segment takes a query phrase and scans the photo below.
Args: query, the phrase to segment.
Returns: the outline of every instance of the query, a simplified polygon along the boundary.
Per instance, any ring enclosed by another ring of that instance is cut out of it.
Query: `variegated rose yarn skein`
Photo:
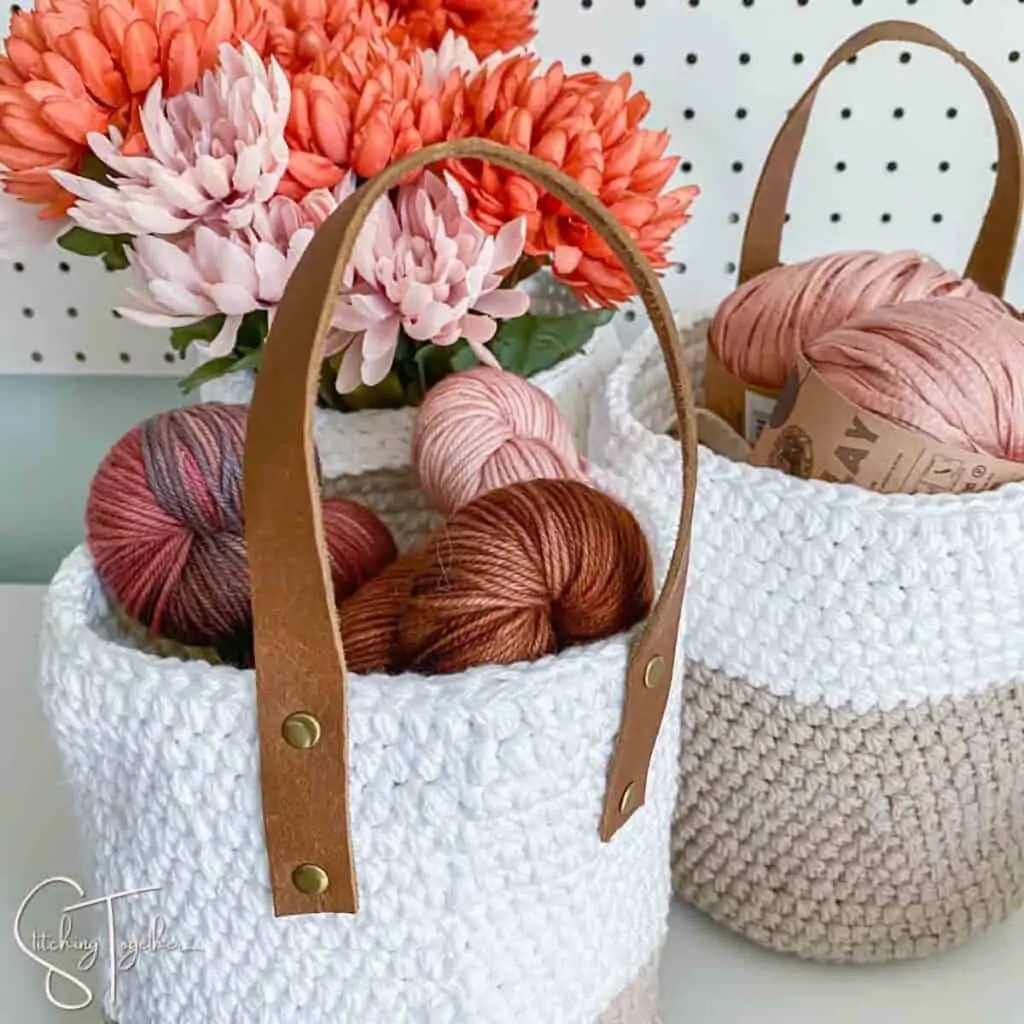
[[[563,480],[533,480],[489,491],[457,511],[429,540],[419,553],[402,557],[339,607],[348,663],[354,671],[452,673],[478,665],[527,661],[622,632],[649,614],[652,598],[652,566],[646,538],[632,514],[614,499],[583,483]]]
[[[1005,310],[975,298],[938,298],[885,307],[859,317],[831,331],[805,342],[805,357],[830,385],[859,407],[923,433],[939,442],[1009,460],[1024,461],[1024,324]]]
[[[149,419],[125,435],[108,453],[92,481],[86,507],[86,535],[97,573],[115,602],[132,619],[149,628],[151,633],[189,646],[213,648],[233,662],[248,660],[251,617],[249,572],[246,553],[242,501],[242,466],[247,408],[241,406],[208,404],[177,409]],[[336,598],[345,598],[394,559],[397,551],[389,531],[372,512],[353,502],[336,499],[324,502],[322,512]]]
[[[721,303],[709,329],[709,344],[727,370],[744,382],[764,388],[782,388],[799,352],[812,340],[855,317],[882,306],[934,297],[971,297],[997,311],[1005,308],[1000,301],[932,260],[913,252],[882,253],[870,251],[854,251],[834,254],[771,269],[744,283]]]
[[[586,480],[586,467],[575,448],[569,427],[552,398],[516,374],[486,365],[450,375],[428,392],[417,414],[413,442],[413,459],[422,489],[437,509],[449,514],[487,491],[516,482],[537,479]]]

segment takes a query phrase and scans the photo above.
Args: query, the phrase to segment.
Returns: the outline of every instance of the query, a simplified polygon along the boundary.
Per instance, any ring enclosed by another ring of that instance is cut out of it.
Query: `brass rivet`
[[[635,790],[635,783],[630,782],[626,788],[620,801],[620,813],[625,816],[629,814],[632,809]]]
[[[317,746],[321,736],[321,726],[316,717],[306,712],[298,712],[289,715],[284,721],[282,727],[282,734],[285,740],[290,746],[300,749],[307,749]]]
[[[292,875],[293,884],[303,894],[313,896],[320,895],[328,889],[329,879],[325,870],[321,866],[310,864],[304,864],[296,868]]]
[[[646,688],[654,688],[661,685],[664,676],[665,666],[665,660],[663,656],[659,655],[654,655],[647,664],[644,675],[644,684]]]

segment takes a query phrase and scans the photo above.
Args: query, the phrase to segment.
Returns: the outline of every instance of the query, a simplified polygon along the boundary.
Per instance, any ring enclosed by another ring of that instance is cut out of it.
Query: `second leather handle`
[[[982,89],[994,121],[998,145],[997,181],[980,231],[964,275],[992,294],[1002,296],[1015,252],[1021,214],[1024,167],[1020,134],[1014,113],[996,85],[981,68],[931,29],[913,22],[887,21],[876,23],[852,35],[833,52],[819,74],[794,107],[772,145],[753,198],[744,236],[738,279],[740,285],[779,264],[782,235],[793,175],[818,89],[832,71],[863,50],[879,42],[903,42],[921,45],[946,53],[967,70]]]

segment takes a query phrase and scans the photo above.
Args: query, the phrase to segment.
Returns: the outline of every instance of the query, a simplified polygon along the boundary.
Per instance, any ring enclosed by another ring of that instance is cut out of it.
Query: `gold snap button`
[[[665,673],[665,660],[663,656],[659,655],[654,655],[649,661],[646,666],[644,676],[644,684],[646,688],[655,688],[661,685],[663,681]]]
[[[323,894],[327,889],[329,884],[329,879],[325,870],[318,865],[304,864],[296,868],[292,875],[293,883],[298,891],[306,895],[314,896]]]
[[[286,742],[294,748],[303,749],[308,749],[316,746],[321,738],[321,727],[317,718],[307,712],[298,712],[289,715],[284,721],[282,727],[282,734]]]
[[[635,783],[630,782],[626,788],[620,801],[620,813],[625,816],[629,814],[633,808],[633,804],[635,793]]]

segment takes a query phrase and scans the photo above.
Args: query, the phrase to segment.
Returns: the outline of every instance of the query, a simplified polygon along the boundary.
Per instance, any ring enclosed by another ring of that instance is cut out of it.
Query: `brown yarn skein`
[[[653,595],[652,567],[646,538],[632,514],[614,499],[582,483],[564,480],[536,480],[514,484],[482,495],[455,513],[418,553],[403,558],[341,605],[342,639],[353,671],[416,671],[431,674],[458,672],[477,665],[526,661],[625,631],[649,613]]]

